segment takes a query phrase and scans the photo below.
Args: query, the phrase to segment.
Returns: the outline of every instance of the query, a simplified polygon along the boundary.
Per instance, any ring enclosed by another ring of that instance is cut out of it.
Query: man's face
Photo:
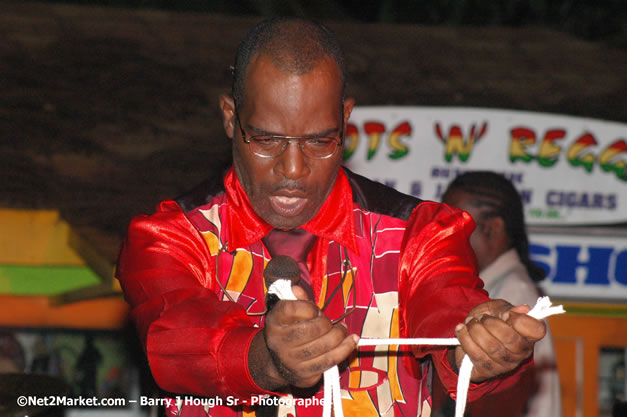
[[[336,64],[329,58],[323,60],[309,73],[301,75],[290,74],[277,69],[267,57],[259,56],[250,62],[245,82],[245,98],[238,110],[241,125],[247,137],[263,134],[271,134],[289,136],[318,136],[339,137],[343,131],[342,120],[347,121],[352,110],[353,100],[345,100],[343,117],[341,107],[341,78]],[[338,147],[334,154],[325,159],[313,159],[305,156],[295,142],[290,143],[285,151],[277,157],[265,158],[252,153],[249,146],[243,141],[234,113],[234,104],[231,98],[223,96],[221,102],[227,136],[233,138],[233,160],[235,170],[255,212],[265,221],[276,228],[287,230],[299,227],[315,216],[332,189],[342,160],[342,148]]]

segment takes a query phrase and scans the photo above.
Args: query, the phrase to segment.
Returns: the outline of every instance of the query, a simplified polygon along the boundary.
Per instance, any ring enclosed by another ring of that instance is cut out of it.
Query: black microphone
[[[300,280],[300,270],[298,264],[290,257],[281,255],[272,258],[268,263],[263,274],[266,287],[269,288],[273,283],[279,279],[286,279],[291,281],[293,286],[298,284]],[[266,294],[266,311],[269,312],[280,299],[274,294]]]

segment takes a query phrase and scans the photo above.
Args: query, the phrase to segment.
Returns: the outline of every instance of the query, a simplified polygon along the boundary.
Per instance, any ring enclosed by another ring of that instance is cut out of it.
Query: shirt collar
[[[352,191],[344,170],[340,168],[331,192],[316,215],[308,222],[300,227],[320,237],[335,241],[353,252],[358,253],[357,244],[355,235],[352,196]],[[248,246],[262,238],[274,228],[260,218],[254,211],[244,190],[233,168],[227,172],[224,181],[227,203],[228,235],[227,250]]]
[[[507,273],[521,263],[520,259],[517,252],[513,247],[497,257],[494,261],[480,272],[479,275],[482,279],[487,287],[490,282]]]

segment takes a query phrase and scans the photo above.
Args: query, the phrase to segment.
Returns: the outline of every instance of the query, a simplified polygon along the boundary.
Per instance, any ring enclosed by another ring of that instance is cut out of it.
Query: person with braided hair
[[[475,171],[465,173],[455,178],[448,186],[442,197],[442,202],[466,211],[473,217],[476,227],[470,238],[470,243],[476,255],[479,273],[491,298],[504,299],[515,305],[524,304],[533,305],[542,292],[536,284],[546,277],[544,271],[529,259],[529,245],[525,224],[522,200],[514,185],[502,175],[489,171]],[[554,349],[550,332],[547,326],[547,336],[534,346],[534,367],[530,367],[519,383],[511,388],[485,397],[469,405],[470,415],[486,417],[520,416],[531,417],[561,417],[561,398],[558,373],[556,367]]]

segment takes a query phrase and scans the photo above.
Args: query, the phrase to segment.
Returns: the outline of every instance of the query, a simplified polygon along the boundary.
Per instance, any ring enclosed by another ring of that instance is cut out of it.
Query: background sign
[[[627,236],[614,236],[610,237],[583,235],[575,235],[532,233],[530,237],[530,252],[532,260],[544,268],[547,273],[547,278],[540,284],[549,295],[558,298],[615,301],[627,301]]]
[[[459,173],[469,170],[492,170],[502,173],[513,181],[523,198],[526,209],[526,219],[529,224],[593,224],[627,222],[627,124],[548,114],[488,109],[420,107],[359,107],[354,110],[347,128],[344,159],[346,166],[358,173],[423,199],[438,201],[447,184]]]

